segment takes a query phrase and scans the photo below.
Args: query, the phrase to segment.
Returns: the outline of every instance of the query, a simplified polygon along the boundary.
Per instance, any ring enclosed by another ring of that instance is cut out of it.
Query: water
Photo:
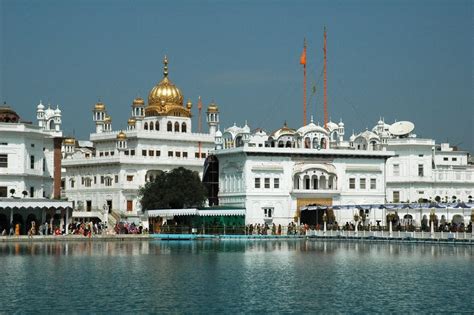
[[[256,241],[156,241],[0,244],[1,287],[0,312],[97,312],[214,313],[337,312],[346,313],[394,312],[473,312],[474,270],[474,250],[472,246],[338,242],[327,242],[308,240]]]

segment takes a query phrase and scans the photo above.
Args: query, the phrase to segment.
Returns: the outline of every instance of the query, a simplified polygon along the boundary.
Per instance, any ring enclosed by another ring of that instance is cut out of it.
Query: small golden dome
[[[105,109],[105,104],[99,101],[99,102],[96,103],[94,107],[94,110],[97,111],[104,111]]]
[[[68,138],[64,139],[64,145],[75,145],[76,140],[75,139],[71,137],[72,138]]]
[[[133,101],[133,105],[131,106],[143,106],[144,104],[145,103],[143,98],[139,97],[135,98]]]
[[[135,125],[136,123],[136,119],[132,118],[131,118],[129,119],[128,120],[128,125]]]
[[[188,101],[186,105],[186,108],[189,110],[191,110],[192,106],[192,103],[190,99],[188,99]]]
[[[207,111],[209,113],[214,113],[219,112],[218,105],[213,102],[210,104],[209,105]]]
[[[117,140],[126,140],[127,138],[126,134],[122,131],[120,131],[117,135]]]
[[[108,115],[107,115],[104,120],[105,123],[111,123],[112,121],[112,117]]]

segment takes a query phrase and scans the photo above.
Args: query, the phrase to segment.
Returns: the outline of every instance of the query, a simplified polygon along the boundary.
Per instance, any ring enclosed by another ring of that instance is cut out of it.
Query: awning
[[[165,209],[147,210],[148,217],[155,217],[160,216],[160,217],[183,216],[188,216],[192,215],[201,216],[242,216],[246,214],[246,209],[230,208],[223,208],[221,209],[217,208],[201,209],[191,208],[189,209]]]
[[[247,213],[245,209],[229,209],[221,210],[217,209],[207,210],[200,210],[202,209],[198,210],[198,215],[201,216],[243,216]]]
[[[23,199],[5,198],[0,198],[0,209],[26,209],[30,208],[35,209],[68,209],[66,208],[72,209],[72,202],[68,201],[55,200],[47,199],[39,199],[27,198]]]
[[[155,217],[160,216],[162,217],[177,216],[197,215],[198,213],[196,208],[192,208],[188,209],[165,209],[149,210],[147,211],[148,215],[148,217]]]

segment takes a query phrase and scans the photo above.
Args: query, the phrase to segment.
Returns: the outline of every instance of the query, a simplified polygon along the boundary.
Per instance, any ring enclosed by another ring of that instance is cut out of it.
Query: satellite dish
[[[389,128],[389,132],[394,135],[397,136],[402,136],[407,135],[412,131],[414,130],[414,125],[412,122],[406,121],[399,121],[401,122],[396,122],[392,124]]]

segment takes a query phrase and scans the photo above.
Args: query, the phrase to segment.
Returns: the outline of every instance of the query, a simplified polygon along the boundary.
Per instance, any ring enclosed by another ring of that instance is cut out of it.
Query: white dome
[[[344,124],[341,120],[338,125],[340,127],[344,127]]]
[[[40,102],[37,106],[37,110],[42,110],[40,111],[44,110],[45,106],[43,105],[41,101]]]
[[[54,112],[56,115],[60,115],[61,113],[61,111],[58,106],[54,111]]]
[[[222,137],[222,132],[219,130],[217,130],[215,134],[215,137]]]

